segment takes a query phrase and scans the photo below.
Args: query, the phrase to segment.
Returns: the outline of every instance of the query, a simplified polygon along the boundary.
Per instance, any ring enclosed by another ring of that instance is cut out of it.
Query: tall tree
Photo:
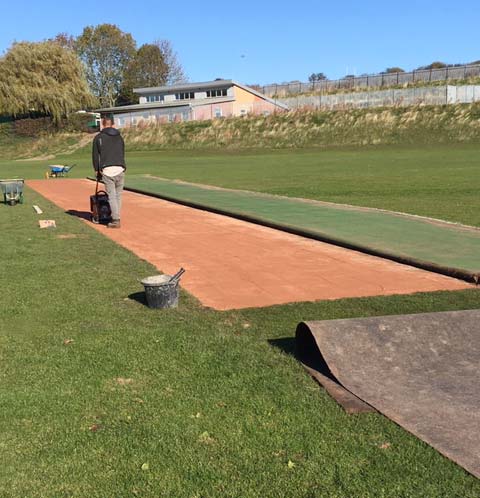
[[[76,40],[76,50],[85,66],[87,79],[93,94],[97,96],[102,106],[113,106],[120,92],[125,71],[136,53],[136,44],[131,34],[122,32],[116,25],[108,24],[103,24],[96,26],[87,26]]]
[[[321,72],[317,73],[312,73],[309,77],[309,82],[313,82],[320,81],[328,79],[327,78],[325,74]]]
[[[17,115],[35,111],[50,115],[55,121],[59,121],[62,116],[95,104],[87,84],[81,62],[73,51],[64,48],[56,42],[47,41],[38,43],[23,42],[14,44],[0,60],[0,114]]]
[[[187,83],[188,79],[182,66],[178,58],[178,54],[175,52],[171,43],[169,40],[161,39],[163,40],[157,40],[153,43],[158,46],[158,47],[162,53],[165,63],[168,69],[166,80],[166,85],[171,85],[183,83]]]
[[[442,69],[448,66],[447,65],[447,64],[443,62],[439,61],[435,61],[431,63],[431,64],[417,68],[417,70],[421,70],[438,69]]]
[[[387,67],[383,74],[404,73],[405,71],[405,70],[399,67]]]
[[[162,52],[157,44],[144,44],[138,50],[126,70],[124,75],[121,93],[119,99],[119,104],[132,103],[134,99],[133,88],[159,86],[166,85],[169,69],[166,63]]]

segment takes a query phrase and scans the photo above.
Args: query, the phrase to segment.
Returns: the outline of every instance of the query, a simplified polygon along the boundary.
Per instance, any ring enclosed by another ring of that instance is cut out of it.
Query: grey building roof
[[[215,81],[195,83],[187,83],[175,85],[155,87],[139,88],[134,88],[133,92],[141,95],[145,94],[158,93],[174,93],[186,91],[209,89],[232,86],[234,84],[233,80],[215,80]]]
[[[217,104],[227,102],[235,101],[235,97],[220,97],[218,98],[212,98],[189,100],[181,100],[169,102],[160,102],[137,104],[113,107],[107,108],[97,109],[96,112],[127,112],[162,108],[190,108],[208,104]]]

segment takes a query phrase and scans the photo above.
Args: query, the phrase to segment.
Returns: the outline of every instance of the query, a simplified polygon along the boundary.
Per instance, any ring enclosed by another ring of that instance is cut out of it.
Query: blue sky
[[[478,35],[478,20],[480,16],[480,1],[464,0],[458,4],[452,1],[436,0],[392,2],[384,1],[323,1],[261,0],[158,1],[150,0],[104,2],[89,0],[74,2],[46,0],[17,0],[2,3],[2,26],[0,30],[0,52],[5,51],[13,41],[39,41],[64,31],[77,36],[86,25],[94,25],[106,22],[116,24],[123,30],[130,32],[140,45],[164,37],[171,41],[191,81],[206,81],[219,77],[236,79],[247,84],[307,80],[311,72],[323,72],[332,79],[348,74],[376,73],[390,66],[399,66],[408,70],[438,60],[454,63],[480,59],[480,47]]]

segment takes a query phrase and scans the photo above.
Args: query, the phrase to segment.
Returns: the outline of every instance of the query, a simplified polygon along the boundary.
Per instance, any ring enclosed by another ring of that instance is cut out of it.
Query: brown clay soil
[[[387,295],[472,288],[467,283],[390,261],[227,217],[190,208],[158,199],[124,191],[121,229],[110,229],[85,221],[95,229],[154,265],[163,272],[173,275],[182,265],[187,271],[182,280],[182,286],[207,306],[220,310],[260,307],[293,302]],[[76,212],[81,219],[89,216],[89,196],[94,192],[94,183],[87,180],[67,179],[30,180],[26,184],[65,210]]]

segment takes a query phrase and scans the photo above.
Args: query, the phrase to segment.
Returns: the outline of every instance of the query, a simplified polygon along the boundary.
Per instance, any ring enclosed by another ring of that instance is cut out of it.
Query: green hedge
[[[64,131],[73,132],[90,132],[97,131],[96,128],[91,126],[95,119],[91,113],[73,113],[66,118],[61,125],[61,127]]]
[[[37,118],[28,118],[15,120],[13,124],[15,134],[18,136],[29,137],[37,137],[43,134],[55,131],[56,127],[50,117],[41,117]]]
[[[13,126],[11,122],[2,122],[4,123],[0,123],[0,138],[4,138],[11,137],[13,134]]]

